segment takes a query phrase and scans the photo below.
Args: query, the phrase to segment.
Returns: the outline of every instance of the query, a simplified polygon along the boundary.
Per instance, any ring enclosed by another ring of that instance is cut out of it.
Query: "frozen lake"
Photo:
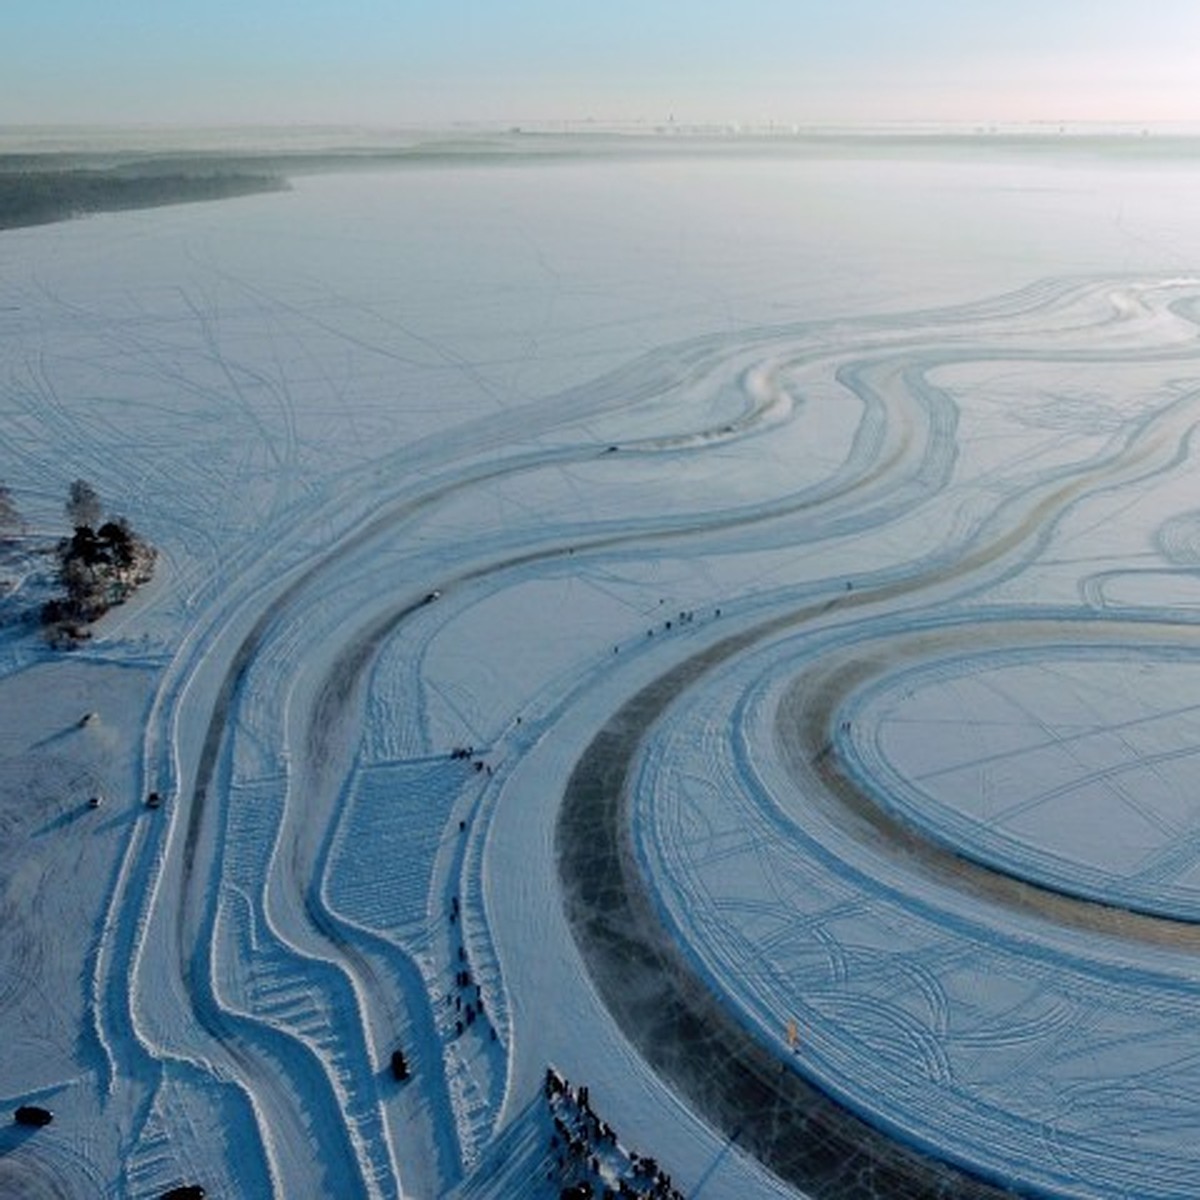
[[[548,1064],[582,1085],[621,1143],[590,1175],[613,1186],[634,1153],[654,1156],[687,1197],[1003,1195],[1179,1197],[1200,1170],[1200,1074],[1189,1036],[1200,1009],[1200,809],[1196,794],[1200,524],[1193,474],[1200,401],[1200,170],[1185,154],[1040,137],[1021,142],[841,140],[619,156],[581,151],[542,162],[462,159],[295,177],[293,190],[0,233],[0,473],[27,525],[0,553],[0,1027],[6,1035],[3,1099],[55,1110],[45,1130],[0,1130],[0,1195],[151,1197],[189,1181],[220,1197],[555,1197],[584,1167],[559,1166],[541,1086]],[[156,580],[75,652],[50,651],[34,629],[70,481],[82,477],[161,552]],[[392,1080],[388,1058],[402,1046],[413,1077]]]

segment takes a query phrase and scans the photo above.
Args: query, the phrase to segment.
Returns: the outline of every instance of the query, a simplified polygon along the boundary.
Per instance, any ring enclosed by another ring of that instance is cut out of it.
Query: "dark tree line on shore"
[[[119,173],[112,170],[0,170],[0,229],[44,224],[92,213],[164,206],[178,203],[220,199],[285,189],[287,182],[278,176],[234,171],[213,171],[202,173]]]

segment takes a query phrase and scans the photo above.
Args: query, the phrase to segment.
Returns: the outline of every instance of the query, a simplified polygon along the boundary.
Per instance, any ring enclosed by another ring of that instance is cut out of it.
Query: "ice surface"
[[[873,141],[854,154],[433,166],[304,177],[291,192],[8,232],[0,240],[0,466],[27,530],[1,549],[0,706],[0,980],[7,1099],[53,1106],[53,1125],[0,1145],[0,1192],[146,1197],[195,1178],[214,1196],[486,1196],[499,1145],[545,1160],[522,1131],[549,1062],[584,1084],[627,1146],[657,1158],[689,1196],[866,1195],[1005,1185],[1071,1196],[1180,1196],[1197,1175],[1196,1018],[1195,577],[1200,541],[1191,463],[1200,403],[1200,172],[1191,163],[1015,152],[906,156]],[[161,549],[158,579],[66,659],[41,645],[30,620],[54,581],[42,549],[63,532],[62,498],[78,476]],[[604,766],[619,867],[593,902],[637,915],[628,970],[616,978],[562,867],[588,852],[557,825],[563,800],[609,735],[629,753]],[[864,1157],[818,1180],[815,1154],[781,1156],[714,1080],[750,1061],[835,1101]],[[638,1016],[638,988],[712,1015],[706,1038]],[[556,1196],[559,1181],[511,1172],[529,1197]],[[387,1067],[401,1045],[414,1069],[401,1086]]]

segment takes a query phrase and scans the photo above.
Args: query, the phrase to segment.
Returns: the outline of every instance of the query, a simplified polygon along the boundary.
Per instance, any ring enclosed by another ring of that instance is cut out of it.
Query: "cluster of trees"
[[[71,642],[87,636],[86,627],[110,608],[121,603],[152,576],[157,551],[134,532],[127,521],[120,517],[103,519],[103,508],[96,490],[82,479],[72,482],[66,504],[66,513],[74,528],[73,536],[60,540],[57,547],[58,575],[64,593],[48,601],[42,609],[42,620],[52,641]]]

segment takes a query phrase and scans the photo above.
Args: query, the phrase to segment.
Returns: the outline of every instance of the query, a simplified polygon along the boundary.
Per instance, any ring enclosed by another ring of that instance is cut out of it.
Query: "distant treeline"
[[[264,131],[262,148],[188,149],[188,131],[180,131],[177,149],[138,147],[135,133],[126,147],[80,146],[74,149],[0,151],[0,229],[47,223],[89,213],[165,205],[288,189],[290,177],[329,172],[437,167],[518,166],[577,161],[731,159],[871,159],[879,155],[942,160],[945,156],[993,159],[997,153],[1017,157],[1144,162],[1194,162],[1200,155],[1200,137],[1193,133],[1098,132],[1040,124],[1021,128],[844,130],[794,129],[773,126],[735,132],[720,126],[670,126],[628,128],[467,129],[378,133],[349,130],[278,131],[273,147],[271,131]]]
[[[170,205],[185,202],[222,199],[243,195],[284,190],[290,185],[279,175],[223,171],[199,173],[179,172],[143,174],[82,169],[46,170],[0,170],[0,229],[45,224],[93,213]]]

